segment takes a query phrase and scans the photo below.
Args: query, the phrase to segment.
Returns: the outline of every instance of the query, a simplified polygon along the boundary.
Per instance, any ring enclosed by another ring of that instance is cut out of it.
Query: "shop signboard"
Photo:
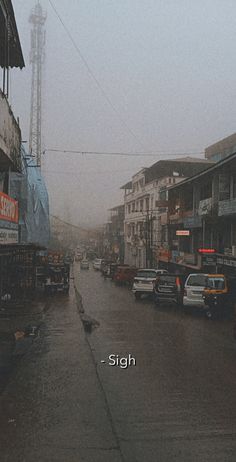
[[[190,231],[188,230],[176,230],[176,236],[190,236]]]
[[[188,217],[184,218],[183,223],[184,224],[184,228],[201,228],[202,224],[202,217],[197,215],[196,216]]]
[[[169,262],[170,260],[170,252],[169,250],[164,248],[160,248],[158,252],[158,259],[161,261]]]
[[[216,259],[216,254],[204,254],[202,257],[202,266],[214,266],[216,265],[217,257]]]
[[[3,220],[13,223],[18,223],[18,202],[6,194],[2,192],[0,192],[0,219]]]
[[[232,258],[233,257],[220,256],[218,255],[216,259],[217,266],[218,265],[230,267],[236,268],[236,259]]]
[[[18,242],[18,230],[4,228],[0,228],[0,244],[2,245],[13,244],[17,244]]]

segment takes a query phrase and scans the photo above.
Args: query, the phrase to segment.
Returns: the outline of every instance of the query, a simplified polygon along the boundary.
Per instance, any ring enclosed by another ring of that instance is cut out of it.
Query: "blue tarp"
[[[22,167],[22,173],[11,173],[10,182],[10,196],[16,199],[19,204],[19,229],[20,227],[19,243],[24,244],[29,244],[29,243],[47,247],[49,243],[50,235],[49,212],[49,200],[46,186],[39,167],[37,167],[34,159],[26,154],[23,145],[21,149]]]

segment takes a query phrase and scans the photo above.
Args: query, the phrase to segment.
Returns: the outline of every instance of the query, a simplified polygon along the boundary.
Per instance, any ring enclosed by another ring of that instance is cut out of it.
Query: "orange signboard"
[[[10,197],[6,194],[2,192],[0,192],[0,220],[3,220],[14,223],[18,223],[18,202]]]
[[[160,248],[157,255],[159,260],[162,261],[169,262],[170,260],[170,258],[171,254],[169,250],[162,248]]]

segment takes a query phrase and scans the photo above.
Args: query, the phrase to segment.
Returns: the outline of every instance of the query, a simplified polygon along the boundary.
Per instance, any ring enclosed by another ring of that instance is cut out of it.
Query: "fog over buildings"
[[[43,168],[50,196],[51,212],[75,224],[88,225],[102,224],[105,220],[108,208],[118,204],[123,196],[119,187],[131,178],[133,174],[143,166],[149,166],[160,158],[175,158],[177,153],[200,157],[205,147],[235,131],[236,108],[235,104],[236,84],[235,80],[236,70],[233,48],[236,41],[236,3],[232,0],[165,0],[50,0],[40,0],[47,13],[46,30],[46,58],[44,70],[43,111],[43,147],[67,150],[107,152],[157,152],[153,157],[146,155],[134,157],[47,152],[43,157]],[[29,13],[36,3],[32,0],[13,0],[18,29],[22,45],[26,66],[22,71],[14,69],[11,73],[11,91],[10,100],[15,114],[19,116],[24,141],[29,139],[31,69],[29,64],[30,34]],[[51,5],[53,4],[67,30],[63,26]]]

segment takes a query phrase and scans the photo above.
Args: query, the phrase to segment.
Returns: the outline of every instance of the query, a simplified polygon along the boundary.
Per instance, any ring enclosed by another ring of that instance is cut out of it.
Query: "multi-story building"
[[[198,271],[202,269],[218,271],[236,270],[236,152],[226,157],[202,172],[195,175],[170,188],[168,192],[168,210],[166,214],[166,226],[167,230],[165,244],[167,258],[160,255],[160,261],[170,269],[177,269],[189,271]]]
[[[114,207],[109,210],[110,214],[110,220],[105,224],[104,233],[104,256],[108,257],[114,260],[118,260],[120,263],[124,263],[124,204]]]
[[[47,191],[40,173],[33,160],[25,152],[21,143],[21,132],[18,119],[16,119],[9,104],[10,74],[13,68],[24,68],[24,61],[11,0],[0,1],[0,75],[1,79],[0,100],[0,277],[1,281],[0,290],[0,305],[5,292],[11,300],[26,296],[27,291],[35,288],[36,278],[36,255],[38,250],[46,245],[49,237],[48,214],[48,200]]]
[[[222,159],[223,159],[232,154],[236,152],[236,133],[233,134],[211,145],[205,149],[205,157],[210,160],[214,160],[212,161],[217,162]]]
[[[160,160],[148,168],[143,168],[132,177],[132,181],[125,184],[122,188],[125,192],[124,198],[125,210],[124,230],[125,252],[125,263],[138,267],[152,267],[158,264],[162,227],[161,216],[166,209],[167,203],[166,191],[168,187],[178,183],[188,177],[203,170],[212,164],[208,160],[188,157],[185,158],[172,160]]]
[[[0,66],[2,69],[2,89],[0,89],[0,244],[3,245],[18,243],[18,204],[11,195],[11,178],[12,172],[20,172],[22,167],[21,162],[21,132],[18,121],[14,116],[8,101],[9,91],[9,78],[10,68],[15,67],[24,68],[24,62],[16,24],[12,5],[11,1],[7,0],[0,3]]]

